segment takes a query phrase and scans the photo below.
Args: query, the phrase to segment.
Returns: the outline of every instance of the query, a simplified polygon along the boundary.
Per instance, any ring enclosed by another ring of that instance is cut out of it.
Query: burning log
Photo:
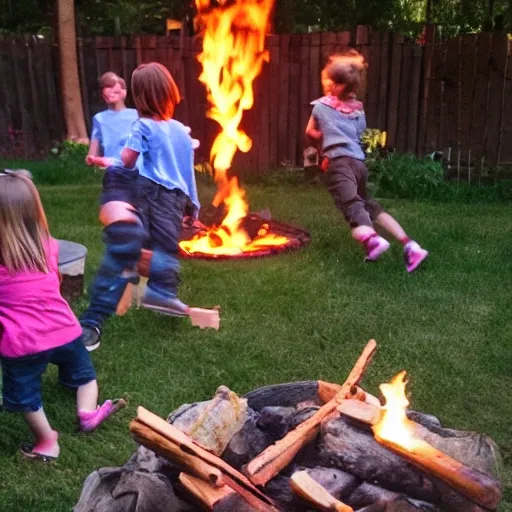
[[[366,346],[347,379],[333,399],[320,408],[315,414],[273,445],[268,448],[246,466],[246,473],[255,485],[264,485],[278,473],[288,465],[301,449],[306,444],[315,437],[321,422],[328,416],[334,412],[337,406],[351,394],[351,389],[359,383],[376,350],[376,340],[370,340]]]
[[[341,512],[353,512],[353,509],[349,506],[341,502],[334,497],[322,486],[309,476],[309,474],[305,471],[294,472],[290,480],[290,486],[295,493],[315,506],[328,511]]]
[[[406,417],[406,409],[409,403],[405,395],[406,373],[401,371],[391,382],[380,386],[382,392],[386,399],[386,403],[382,419],[372,427],[376,441],[404,458],[420,469],[444,481],[477,504],[489,509],[495,509],[500,501],[502,493],[499,482],[482,472],[467,466],[449,456],[415,435],[415,428],[414,423]]]
[[[177,446],[179,450],[219,470],[222,474],[222,481],[243,497],[255,510],[263,512],[274,512],[278,510],[271,499],[253,485],[247,478],[221,459],[196,444],[185,434],[169,423],[140,406],[137,410],[137,419],[130,423],[130,431],[134,433],[140,443],[151,448],[152,440],[144,437],[144,432],[138,427],[142,423]],[[169,453],[171,461],[176,459],[173,455]],[[179,457],[178,462],[183,461],[183,457]],[[168,456],[162,451],[162,455]]]

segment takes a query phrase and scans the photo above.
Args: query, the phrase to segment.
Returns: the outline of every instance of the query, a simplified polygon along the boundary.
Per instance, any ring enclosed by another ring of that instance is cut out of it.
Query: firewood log
[[[181,472],[179,476],[180,483],[204,505],[207,510],[215,510],[215,505],[229,496],[236,492],[226,485],[219,487],[215,487],[209,484],[202,479],[196,478],[186,473]]]
[[[350,399],[342,402],[336,409],[339,413],[368,425],[374,425],[379,422],[382,417],[383,412],[381,408],[356,400]]]
[[[319,380],[318,383],[318,395],[324,404],[328,402],[333,399],[336,394],[340,391],[341,387],[339,384],[331,383]],[[369,404],[373,405],[380,406],[380,401],[378,398],[359,387],[355,386],[351,391],[351,399],[356,399]]]
[[[137,412],[137,420],[149,427],[176,445],[184,452],[196,457],[210,465],[218,469],[222,472],[223,481],[239,494],[255,509],[262,512],[274,512],[278,510],[273,501],[257,488],[242,474],[218,457],[197,445],[185,434],[161,418],[142,407],[138,407]],[[141,438],[141,444],[146,442]]]
[[[156,453],[170,460],[205,481],[216,487],[223,487],[225,483],[222,472],[217,468],[210,465],[199,458],[185,451],[162,435],[137,420],[133,420],[130,424],[129,428],[136,441],[151,449]]]
[[[337,406],[351,395],[351,389],[359,383],[376,350],[376,340],[370,340],[366,346],[347,379],[333,399],[320,408],[316,413],[263,452],[249,463],[244,470],[255,485],[264,485],[279,472],[287,466],[305,444],[310,441],[323,420],[334,412]]]
[[[333,496],[321,485],[312,478],[309,475],[306,471],[298,471],[293,474],[290,480],[290,485],[294,493],[315,506],[324,510],[336,512],[353,512],[352,508],[338,500]]]

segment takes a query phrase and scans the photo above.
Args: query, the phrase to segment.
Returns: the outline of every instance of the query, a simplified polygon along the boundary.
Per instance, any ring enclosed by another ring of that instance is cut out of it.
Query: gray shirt
[[[318,101],[312,101],[313,106],[312,115],[316,122],[317,128],[321,131],[323,136],[322,143],[322,148],[324,155],[331,159],[344,156],[364,161],[365,155],[360,143],[360,139],[363,132],[366,128],[366,120],[364,110],[356,110],[350,113],[344,113],[333,108]]]

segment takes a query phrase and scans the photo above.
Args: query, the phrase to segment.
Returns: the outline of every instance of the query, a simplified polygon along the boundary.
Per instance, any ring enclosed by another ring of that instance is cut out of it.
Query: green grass
[[[234,262],[183,261],[181,298],[197,306],[221,305],[221,331],[193,329],[187,320],[170,318],[145,311],[131,310],[126,317],[114,318],[105,329],[101,348],[93,354],[102,398],[125,396],[130,406],[95,433],[88,435],[76,433],[73,396],[58,386],[54,368],[44,376],[44,404],[51,422],[61,433],[61,456],[55,464],[45,467],[23,461],[17,452],[18,445],[30,437],[20,416],[0,413],[0,511],[69,512],[77,501],[85,477],[98,467],[122,465],[136,449],[127,428],[138,404],[164,416],[182,403],[207,399],[221,383],[240,393],[266,384],[307,379],[343,381],[367,339],[375,338],[380,346],[363,386],[375,394],[378,385],[403,368],[409,371],[412,408],[437,415],[446,426],[483,432],[494,438],[502,448],[506,463],[504,478],[507,488],[501,511],[512,511],[511,428],[512,408],[509,392],[512,385],[512,271],[510,253],[512,205],[471,205],[389,201],[383,203],[432,254],[419,272],[410,276],[404,270],[399,247],[395,245],[379,264],[366,264],[323,187],[272,183],[248,187],[248,195],[253,211],[269,206],[276,219],[307,228],[312,233],[312,244],[304,250],[274,258]],[[40,186],[53,235],[85,244],[89,250],[86,279],[89,284],[101,257],[100,225],[96,219],[99,185]],[[204,205],[212,198],[210,187],[202,187]],[[85,300],[74,305],[78,314],[85,305]]]

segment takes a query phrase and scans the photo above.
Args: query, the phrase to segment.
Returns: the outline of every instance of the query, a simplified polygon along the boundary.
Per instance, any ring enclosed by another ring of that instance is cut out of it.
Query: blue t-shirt
[[[146,118],[140,118],[133,125],[125,147],[142,154],[142,165],[138,166],[140,175],[170,190],[178,189],[187,195],[192,203],[199,209],[200,205],[198,198],[194,169],[194,151],[192,145],[192,139],[184,125],[173,119],[166,121],[157,121]]]
[[[99,141],[103,156],[119,159],[134,122],[138,119],[138,112],[134,109],[126,108],[120,111],[108,110],[103,111],[93,116],[91,139],[95,139]],[[143,163],[141,157],[137,162],[137,168]]]
[[[366,120],[364,110],[359,110],[346,114],[339,111],[334,108],[316,100],[312,102],[313,106],[312,115],[316,122],[318,128],[322,133],[323,137],[322,141],[323,145],[322,149],[324,154],[331,159],[344,156],[364,161],[365,155],[360,143],[360,139],[362,134],[366,128]]]

